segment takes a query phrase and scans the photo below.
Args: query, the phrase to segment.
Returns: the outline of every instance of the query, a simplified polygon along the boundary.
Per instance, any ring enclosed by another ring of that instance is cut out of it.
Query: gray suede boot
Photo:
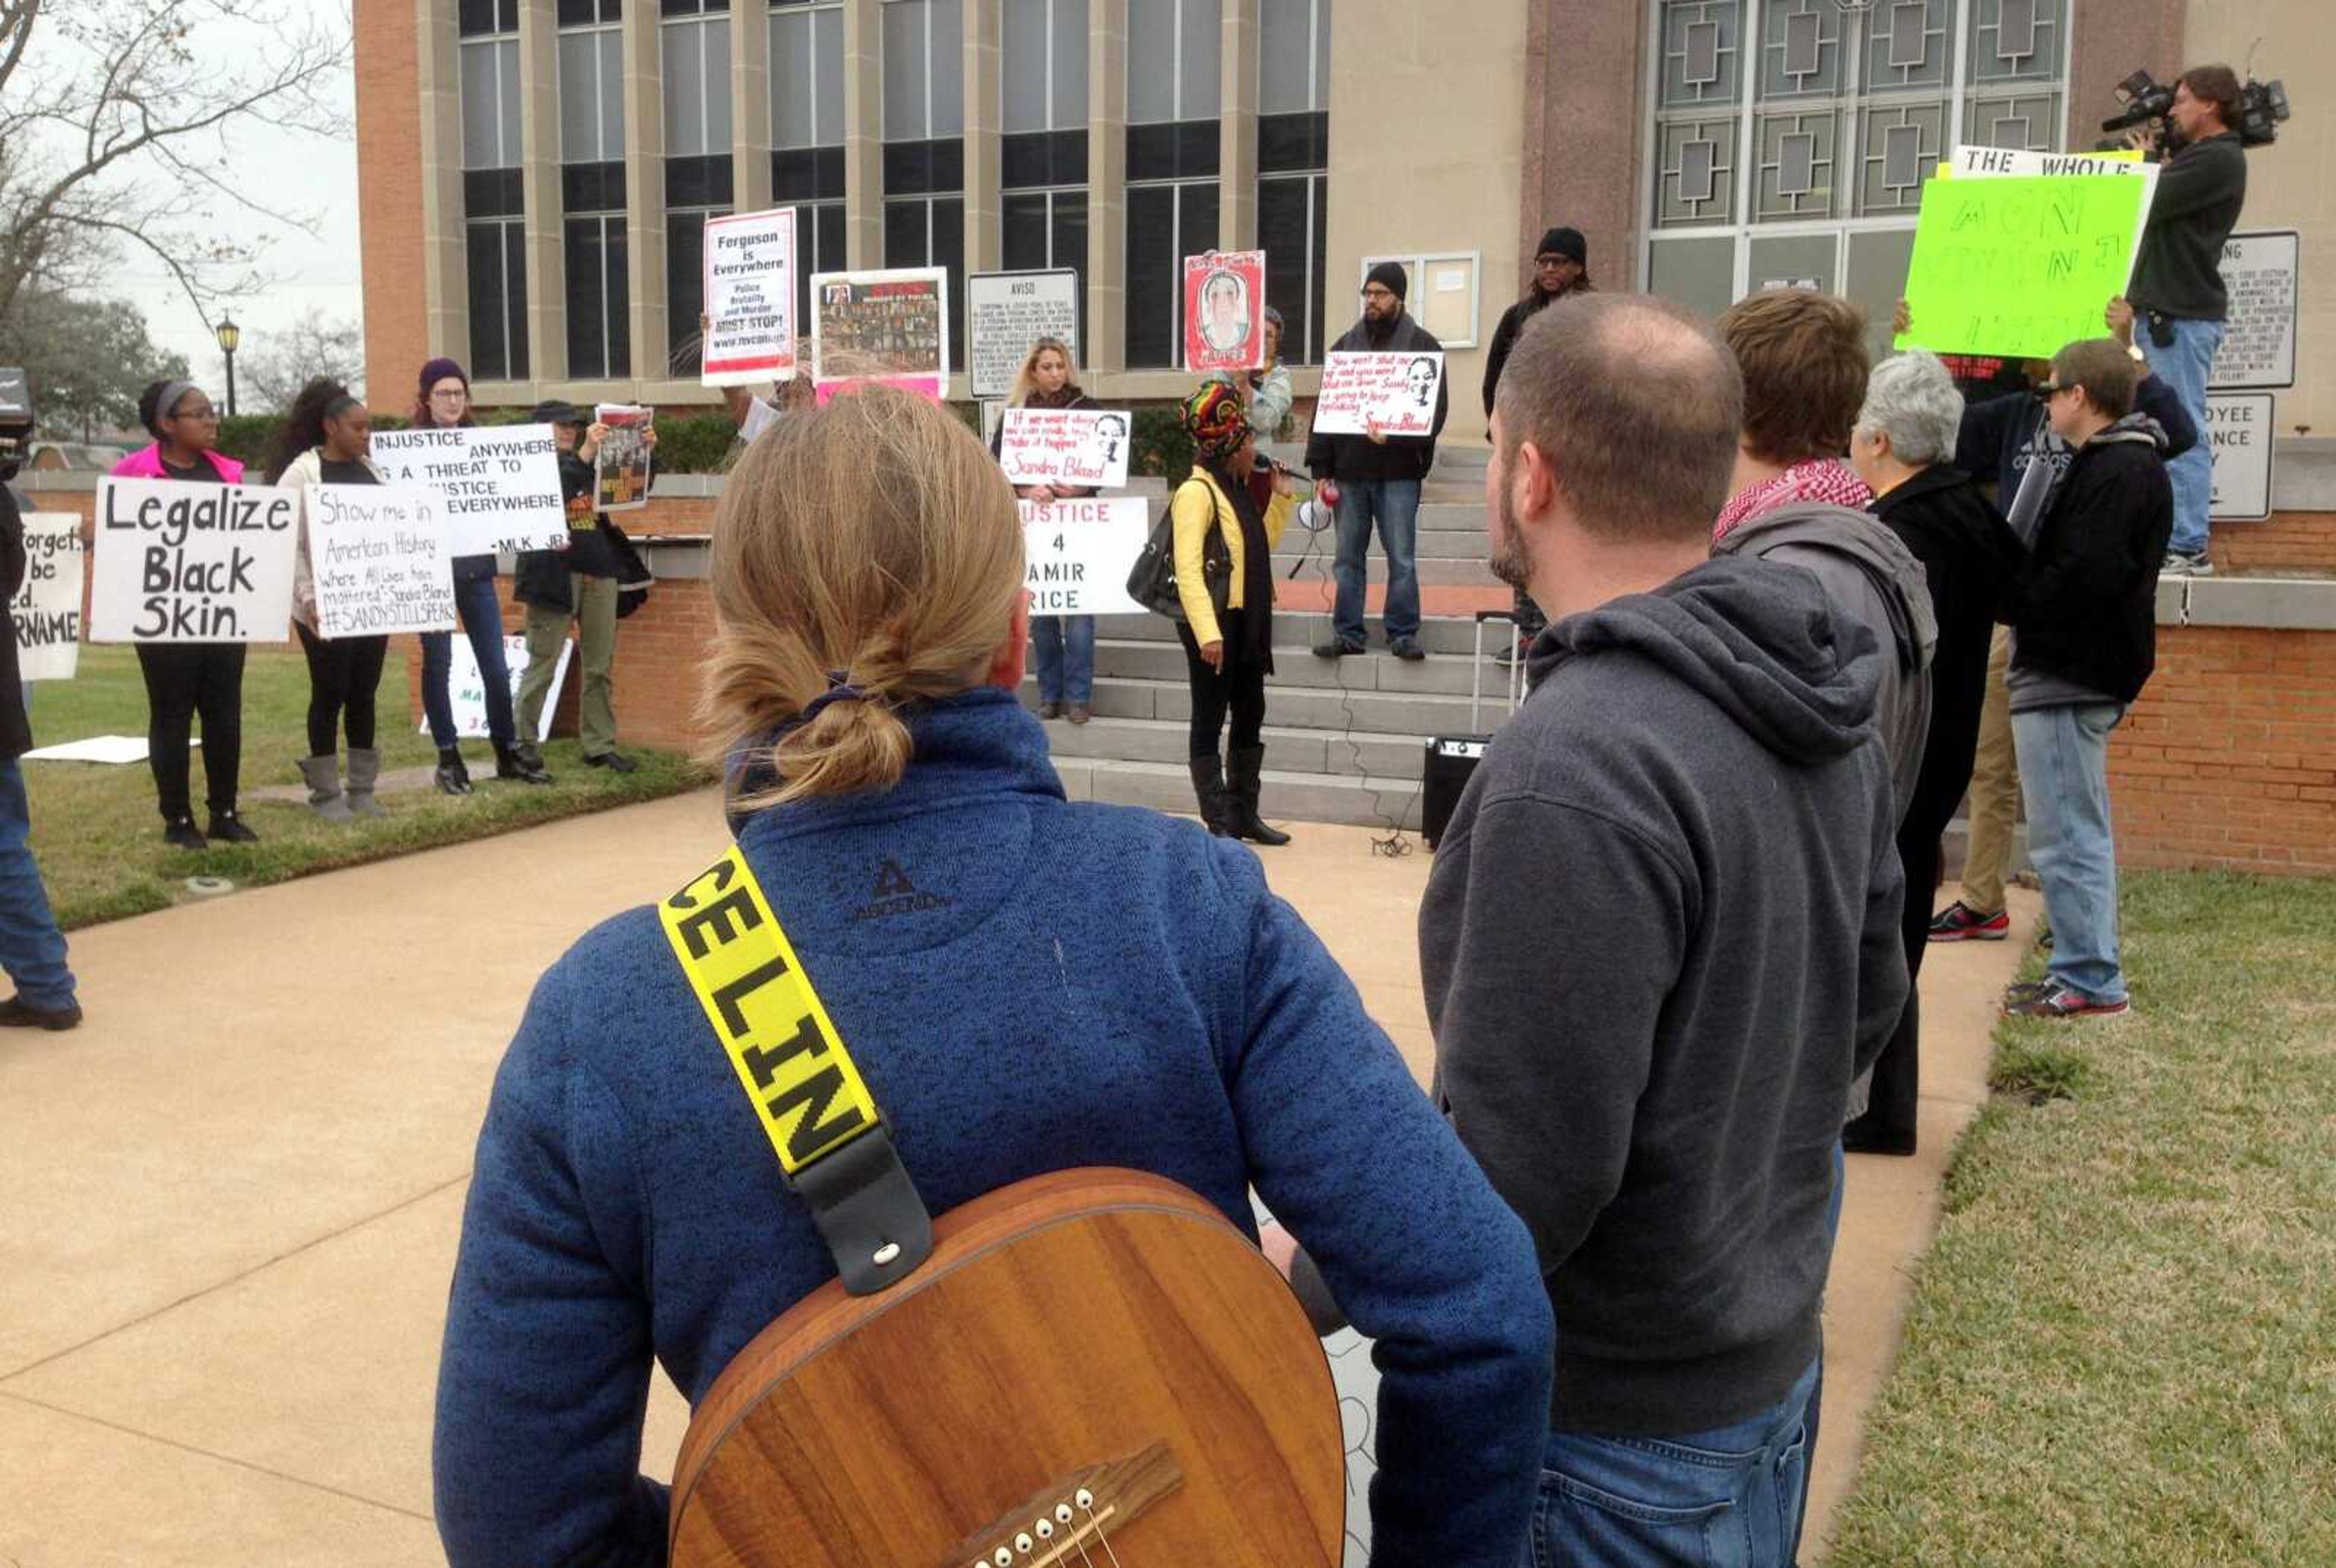
[[[358,817],[379,817],[386,813],[375,799],[375,788],[380,772],[381,754],[376,748],[353,748],[348,749],[346,776],[346,800],[350,813]]]
[[[297,764],[308,788],[308,803],[315,813],[327,821],[346,823],[352,820],[351,807],[341,791],[337,770],[337,756],[328,755],[303,759]]]

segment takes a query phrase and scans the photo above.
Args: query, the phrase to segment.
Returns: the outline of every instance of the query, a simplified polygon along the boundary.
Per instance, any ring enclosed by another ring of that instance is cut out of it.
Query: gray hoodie
[[[1783,506],[1740,523],[1715,546],[1715,556],[1741,555],[1802,568],[1816,576],[1834,605],[1872,631],[1885,655],[1881,665],[1877,712],[1880,733],[1889,754],[1896,816],[1902,821],[1911,803],[1928,734],[1931,708],[1930,669],[1938,632],[1923,566],[1895,533],[1869,514],[1839,506],[1812,502]]]
[[[1440,846],[1419,920],[1423,975],[1436,1045],[1437,1094],[1461,1138],[1533,1234],[1559,1329],[1552,1423],[1564,1429],[1652,1436],[1698,1431],[1743,1418],[1781,1398],[1816,1355],[1835,1154],[1852,1077],[1878,1054],[1907,995],[1889,764],[1872,722],[1880,658],[1869,633],[1834,607],[1814,576],[1723,555],[1662,586],[1552,625],[1533,647],[1531,696],[1490,744]]]

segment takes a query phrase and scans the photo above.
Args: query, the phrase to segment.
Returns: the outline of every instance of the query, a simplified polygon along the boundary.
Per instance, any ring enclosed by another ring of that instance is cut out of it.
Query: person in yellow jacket
[[[1287,472],[1260,462],[1242,398],[1231,385],[1212,381],[1184,401],[1182,420],[1194,444],[1195,467],[1172,498],[1176,579],[1185,618],[1177,629],[1186,655],[1191,688],[1190,769],[1202,816],[1212,833],[1273,845],[1290,842],[1259,816],[1266,677],[1273,673],[1271,550],[1296,510],[1292,482]],[[1219,750],[1228,714],[1231,720],[1231,755],[1221,761]]]

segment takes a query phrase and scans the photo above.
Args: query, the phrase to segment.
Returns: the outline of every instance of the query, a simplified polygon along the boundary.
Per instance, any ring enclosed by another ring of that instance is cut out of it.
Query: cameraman
[[[2218,268],[2224,244],[2239,219],[2245,195],[2246,171],[2241,139],[2234,128],[2239,117],[2240,81],[2226,65],[2205,65],[2186,71],[2178,78],[2166,120],[2166,150],[2127,297],[2146,324],[2136,333],[2152,371],[2166,381],[2201,431],[2206,424],[2205,394],[2212,361],[2224,336],[2228,297]],[[2212,458],[2209,444],[2204,442],[2166,464],[2175,502],[2173,531],[2162,570],[2168,574],[2206,575],[2214,570],[2208,557]],[[2140,128],[2128,140],[2146,146],[2149,131]]]

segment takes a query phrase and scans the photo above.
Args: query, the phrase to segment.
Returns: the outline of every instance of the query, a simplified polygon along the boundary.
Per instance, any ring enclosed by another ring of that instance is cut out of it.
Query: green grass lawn
[[[2156,874],[2133,877],[2125,887],[2124,953],[2136,1010],[2117,1022],[2008,1022],[1999,1033],[1994,1096],[1956,1155],[1941,1232],[1920,1278],[1899,1362],[1874,1411],[1868,1450],[1827,1562],[1856,1568],[1923,1564],[2312,1568],[2336,1563],[2336,881]]]
[[[622,776],[582,765],[574,740],[550,742],[541,748],[556,782],[550,787],[493,783],[492,753],[484,741],[466,743],[475,793],[458,799],[430,790],[383,794],[386,816],[368,823],[337,825],[315,817],[304,804],[256,801],[259,787],[299,783],[296,761],[306,755],[305,719],[308,687],[305,660],[297,650],[254,648],[246,670],[243,709],[242,813],[262,842],[192,853],[164,844],[150,770],[146,767],[32,762],[23,766],[31,803],[34,848],[61,923],[66,930],[165,907],[187,896],[185,881],[197,875],[225,878],[242,887],[268,883],[677,793],[712,781],[712,772],[676,754],[627,746],[641,768]],[[148,708],[134,652],[127,647],[85,647],[75,680],[39,684],[31,708],[36,745],[50,745],[106,733],[144,735]],[[385,771],[434,763],[434,747],[407,719],[404,665],[394,646],[379,689],[379,744]],[[203,823],[204,768],[199,745],[191,766],[198,826]]]

